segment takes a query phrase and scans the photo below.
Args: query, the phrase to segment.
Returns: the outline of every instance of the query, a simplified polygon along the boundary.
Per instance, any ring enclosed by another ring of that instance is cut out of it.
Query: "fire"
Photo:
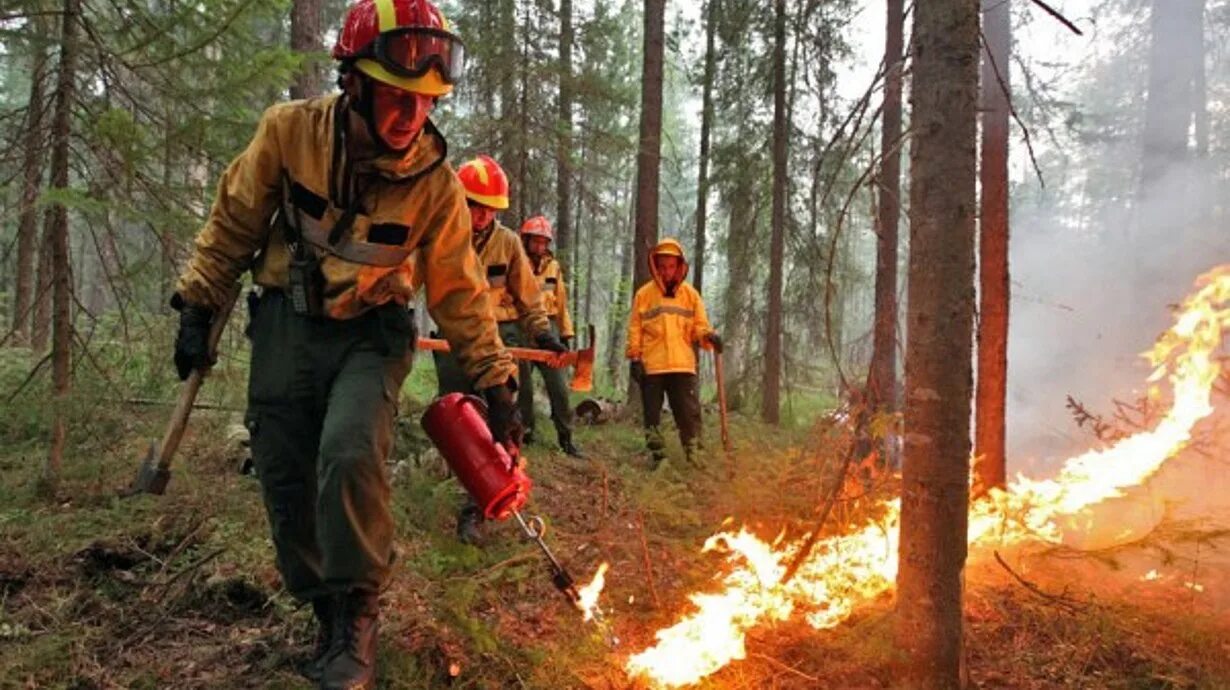
[[[693,593],[689,598],[696,610],[672,626],[656,632],[657,644],[627,659],[625,670],[658,686],[677,687],[692,684],[746,656],[745,639],[749,630],[765,622],[784,621],[800,610],[809,624],[819,630],[840,625],[860,606],[893,589],[897,570],[900,501],[886,501],[879,521],[818,543],[793,579],[782,585],[781,577],[800,542],[781,545],[765,542],[745,530],[717,533],[707,540],[702,551],[725,550],[729,571],[718,578],[718,593]],[[1019,475],[1005,491],[995,491],[970,507],[969,538],[972,550],[1031,540],[1057,542],[1062,537],[1058,519],[1086,513],[1091,506],[1122,495],[1124,489],[1144,482],[1189,442],[1195,424],[1212,413],[1211,391],[1221,369],[1216,357],[1225,330],[1230,329],[1230,264],[1206,273],[1197,281],[1197,290],[1184,301],[1174,324],[1145,356],[1154,367],[1150,385],[1168,378],[1173,394],[1173,405],[1155,428],[1123,439],[1108,448],[1093,450],[1066,461],[1055,479],[1035,481]]]
[[[598,599],[605,586],[605,574],[610,566],[607,562],[601,562],[593,578],[590,583],[578,589],[577,607],[583,612],[583,620],[587,622],[593,620],[600,612],[598,605]]]

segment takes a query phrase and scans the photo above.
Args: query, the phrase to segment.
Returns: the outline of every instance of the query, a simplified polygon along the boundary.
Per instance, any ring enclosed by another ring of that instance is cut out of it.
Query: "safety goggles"
[[[453,84],[459,81],[464,70],[465,56],[464,44],[456,35],[441,29],[411,26],[382,32],[359,57],[367,57],[375,60],[394,75],[410,78],[421,77],[434,67],[440,75],[443,82]]]

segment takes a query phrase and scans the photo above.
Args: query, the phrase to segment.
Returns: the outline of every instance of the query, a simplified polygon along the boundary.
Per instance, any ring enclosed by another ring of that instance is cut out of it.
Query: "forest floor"
[[[736,416],[733,466],[720,451],[715,414],[709,414],[707,463],[699,469],[684,465],[674,439],[669,462],[657,472],[647,471],[639,432],[626,422],[581,429],[577,438],[589,460],[567,458],[541,442],[527,450],[535,486],[531,513],[544,515],[551,527],[546,538],[579,581],[588,581],[602,560],[611,564],[602,600],[619,644],[613,648],[552,589],[541,555],[508,523],[488,524],[483,549],[458,544],[453,537],[454,513],[462,494],[417,430],[418,409],[405,405],[392,471],[399,559],[383,602],[380,675],[383,688],[642,688],[622,670],[627,657],[653,643],[653,632],[691,609],[687,593],[713,587],[711,579],[726,566],[722,554],[700,554],[701,544],[729,518],[768,540],[783,530],[797,538],[814,519],[828,469],[843,452],[834,417],[780,431]],[[237,469],[244,452],[233,436],[238,413],[196,412],[165,497],[118,498],[168,410],[139,406],[98,409],[89,433],[75,435],[59,494],[49,500],[33,490],[45,447],[32,441],[7,443],[0,452],[0,688],[310,688],[294,669],[311,645],[310,610],[298,605],[279,588],[257,481]],[[1227,578],[1201,573],[1209,589],[1199,593],[1180,577],[1145,583],[1118,558],[1052,552],[1010,556],[1012,571],[994,561],[972,561],[967,578],[967,651],[972,688],[1230,688],[1230,613]],[[747,640],[748,656],[702,682],[705,688],[887,688],[895,686],[890,597],[872,602],[836,629],[817,632],[798,619],[754,629]],[[841,505],[832,528],[858,520],[865,501]],[[891,479],[876,490],[892,492]]]

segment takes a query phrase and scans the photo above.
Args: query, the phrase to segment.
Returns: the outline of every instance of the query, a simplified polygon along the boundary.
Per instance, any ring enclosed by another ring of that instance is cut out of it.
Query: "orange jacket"
[[[562,268],[557,260],[549,252],[540,259],[534,267],[534,271],[543,300],[543,308],[547,316],[555,322],[561,338],[574,338],[575,332],[568,308],[567,293]]]
[[[352,194],[333,164],[347,158],[335,133],[334,118],[342,110],[335,95],[274,105],[265,112],[254,138],[223,174],[210,215],[195,241],[195,249],[179,280],[177,291],[185,302],[216,309],[243,272],[251,267],[256,284],[274,288],[287,288],[290,257],[284,233],[287,220],[294,217],[306,243],[320,258],[325,313],[333,319],[347,320],[387,302],[409,303],[418,284],[426,284],[428,310],[478,389],[502,383],[517,372],[517,365],[501,345],[479,262],[471,248],[470,219],[461,185],[445,160],[445,141],[430,124],[404,154],[353,162],[362,204],[347,232],[333,242],[329,235],[347,202],[335,198]],[[421,261],[411,256],[416,247]],[[423,273],[415,276],[416,263]]]
[[[693,346],[712,349],[705,337],[713,331],[708,321],[703,300],[698,291],[685,281],[688,266],[683,259],[682,246],[672,238],[661,241],[650,255],[650,271],[654,279],[639,288],[634,297],[629,324],[626,353],[628,359],[642,361],[647,374],[695,373],[697,364]],[[653,256],[662,252],[680,256],[683,263],[683,275],[671,296],[667,291],[653,264]]]
[[[517,233],[497,222],[484,234],[473,234],[480,262],[484,267],[494,315],[498,322],[520,321],[524,329],[532,338],[549,331],[548,312],[544,311],[545,296],[541,293],[529,259],[526,254]]]

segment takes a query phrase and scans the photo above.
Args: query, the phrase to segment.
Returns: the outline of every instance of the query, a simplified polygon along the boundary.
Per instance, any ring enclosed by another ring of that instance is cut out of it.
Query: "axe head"
[[[158,459],[159,451],[158,442],[152,442],[133,482],[122,494],[126,497],[144,493],[159,495],[163,495],[170,480],[170,470],[158,467]]]
[[[593,384],[593,373],[595,357],[595,328],[591,323],[587,328],[587,346],[583,349],[577,350],[574,365],[574,371],[570,387],[574,392],[588,392],[592,390]]]

